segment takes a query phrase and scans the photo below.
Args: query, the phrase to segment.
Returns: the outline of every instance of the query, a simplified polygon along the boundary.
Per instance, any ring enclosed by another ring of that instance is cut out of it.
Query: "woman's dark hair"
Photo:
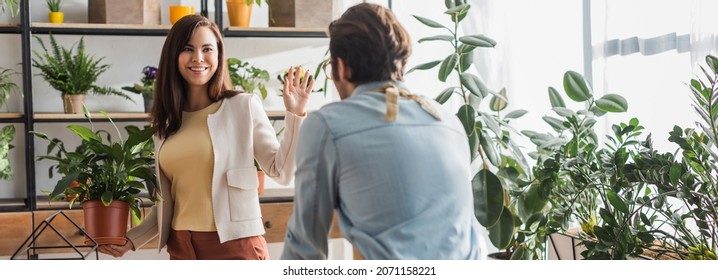
[[[404,67],[411,52],[411,43],[409,35],[389,9],[373,4],[363,3],[351,7],[338,19],[329,24],[330,49],[332,64],[332,74],[335,79],[338,75],[336,61],[340,57],[351,72],[347,80],[355,84],[360,84],[368,82],[389,80],[398,81],[403,80]]]
[[[178,59],[180,54],[189,41],[193,33],[197,28],[206,27],[210,29],[217,39],[218,65],[215,73],[208,83],[208,96],[210,100],[215,101],[238,94],[233,90],[225,61],[225,51],[221,33],[216,24],[199,15],[189,15],[182,18],[174,24],[168,34],[162,49],[156,80],[151,124],[154,129],[155,134],[161,138],[166,138],[180,129],[182,112],[186,102],[186,83],[178,70]]]

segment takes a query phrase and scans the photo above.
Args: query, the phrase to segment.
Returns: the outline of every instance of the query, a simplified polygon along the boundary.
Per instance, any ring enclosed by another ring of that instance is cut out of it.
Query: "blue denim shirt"
[[[464,130],[457,117],[448,112],[433,100],[428,100],[442,115],[443,121],[437,120],[421,108],[417,102],[400,98],[398,115],[395,122],[385,122],[385,95],[376,91],[388,82],[374,82],[358,86],[351,96],[343,101],[329,104],[308,116],[300,129],[297,143],[294,210],[288,226],[282,259],[327,259],[327,237],[331,226],[333,211],[337,209],[341,232],[361,253],[365,259],[480,259],[478,230],[479,225],[474,215],[469,149]],[[394,83],[400,88],[406,88],[400,83]]]

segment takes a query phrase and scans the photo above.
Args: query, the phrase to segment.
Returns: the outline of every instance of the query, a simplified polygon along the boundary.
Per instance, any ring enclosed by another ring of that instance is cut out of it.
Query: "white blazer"
[[[258,180],[254,161],[255,157],[266,174],[280,184],[286,185],[290,182],[296,169],[295,160],[295,146],[299,128],[304,118],[287,111],[285,119],[285,131],[281,143],[276,139],[275,132],[258,97],[253,94],[239,94],[233,97],[226,98],[216,112],[208,116],[207,121],[214,154],[214,166],[212,182],[212,198],[214,218],[218,233],[221,242],[247,237],[261,235],[265,233],[261,217],[258,194]],[[161,171],[159,161],[155,161],[161,198],[152,208],[151,212],[140,225],[131,229],[126,235],[138,249],[159,234],[159,250],[166,245],[169,235],[174,206],[174,202],[170,194],[170,181]],[[155,158],[158,159],[164,140],[154,136]]]

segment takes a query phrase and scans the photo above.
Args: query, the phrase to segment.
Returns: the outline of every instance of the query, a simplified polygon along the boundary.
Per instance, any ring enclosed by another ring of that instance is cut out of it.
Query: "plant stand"
[[[82,260],[88,259],[94,251],[95,259],[99,260],[98,246],[97,242],[93,239],[76,223],[72,220],[62,211],[58,211],[42,221],[14,253],[10,259],[11,260],[18,260],[20,256],[25,255],[27,260],[38,260],[40,259],[38,250],[49,249],[58,249],[69,248],[77,254],[77,257],[55,258],[47,258],[51,259]],[[57,216],[62,216],[68,221],[85,236],[90,240],[92,245],[75,245],[51,223]],[[66,245],[58,246],[41,246],[36,244],[37,239],[47,232],[54,233],[63,240]],[[83,249],[86,249],[89,248],[89,252],[83,253]],[[49,227],[52,231],[45,231]]]

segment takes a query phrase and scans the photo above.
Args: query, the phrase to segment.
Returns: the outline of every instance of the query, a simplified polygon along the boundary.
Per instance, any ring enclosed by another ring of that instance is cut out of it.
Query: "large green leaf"
[[[474,130],[474,132],[469,135],[468,136],[469,145],[470,151],[470,157],[472,161],[476,158],[478,157],[479,136],[480,132],[479,130]]]
[[[459,38],[459,41],[465,44],[470,45],[476,47],[488,48],[492,48],[496,46],[496,41],[486,36],[482,35],[466,35],[468,36],[463,36]]]
[[[613,94],[606,94],[600,98],[595,101],[597,107],[604,111],[609,112],[627,112],[628,106],[626,99],[619,95]]]
[[[504,118],[507,119],[514,119],[519,118],[529,112],[527,110],[519,109],[508,113]]]
[[[564,103],[563,99],[556,89],[552,87],[549,87],[548,89],[550,102],[552,107],[565,107],[565,103]]]
[[[475,214],[479,222],[485,227],[491,227],[497,222],[504,208],[503,201],[504,193],[504,189],[498,177],[488,169],[482,169],[476,174],[472,180],[472,186],[474,193],[474,200]]]
[[[460,107],[457,113],[457,115],[465,129],[466,135],[470,135],[474,130],[475,123],[476,113],[473,107],[467,104],[465,104]]]
[[[493,142],[487,137],[485,133],[480,133],[479,137],[482,150],[483,150],[485,155],[488,159],[494,166],[498,166],[500,163],[499,155],[493,145]]]
[[[545,116],[541,118],[558,132],[560,132],[566,129],[567,128],[563,125],[563,121],[559,119],[549,116]]]
[[[67,128],[73,132],[85,141],[93,140],[102,141],[100,137],[94,132],[86,127],[79,125],[71,124],[73,125],[68,125]]]
[[[582,75],[576,72],[572,71],[567,71],[564,75],[563,83],[564,89],[568,96],[573,100],[577,102],[582,102],[588,100],[592,97],[591,91]]]
[[[435,21],[424,17],[413,15],[412,16],[414,17],[422,23],[427,26],[434,28],[444,28],[448,29],[448,28]]]
[[[450,99],[454,92],[456,88],[454,87],[449,87],[441,92],[435,99],[438,103],[443,104]]]
[[[492,243],[496,248],[501,249],[505,249],[509,247],[513,238],[515,231],[514,220],[512,215],[508,208],[504,207],[498,222],[489,228],[489,237]]]
[[[413,67],[408,71],[405,73],[408,74],[416,70],[426,70],[431,69],[440,64],[441,62],[441,60],[435,60],[437,61],[433,61],[421,64]]]
[[[713,72],[713,73],[718,74],[718,58],[712,55],[707,55],[706,58],[706,62],[709,67]]]
[[[447,78],[455,68],[458,62],[459,56],[458,54],[454,53],[445,58],[442,62],[439,71],[439,79],[443,82],[445,82]]]
[[[540,193],[540,185],[536,184],[532,184],[527,190],[524,194],[524,202],[525,206],[526,216],[531,216],[540,211],[546,206],[548,200],[545,196]]]
[[[494,95],[491,100],[489,105],[491,110],[497,112],[502,110],[506,108],[508,104],[507,101],[507,96],[506,89],[502,88],[498,95]]]
[[[419,39],[418,42],[420,43],[430,41],[446,41],[450,42],[454,40],[454,37],[450,35],[434,35],[436,36],[431,36]]]
[[[629,210],[627,205],[625,201],[618,195],[614,192],[610,190],[607,190],[606,193],[608,199],[611,205],[617,210],[626,214],[628,214]]]
[[[471,73],[465,72],[460,75],[460,80],[461,84],[469,90],[473,94],[477,96],[483,97],[487,97],[488,90],[479,77]]]
[[[471,51],[467,53],[463,53],[460,57],[459,62],[461,73],[463,73],[469,69],[473,63],[474,55],[473,51]]]

